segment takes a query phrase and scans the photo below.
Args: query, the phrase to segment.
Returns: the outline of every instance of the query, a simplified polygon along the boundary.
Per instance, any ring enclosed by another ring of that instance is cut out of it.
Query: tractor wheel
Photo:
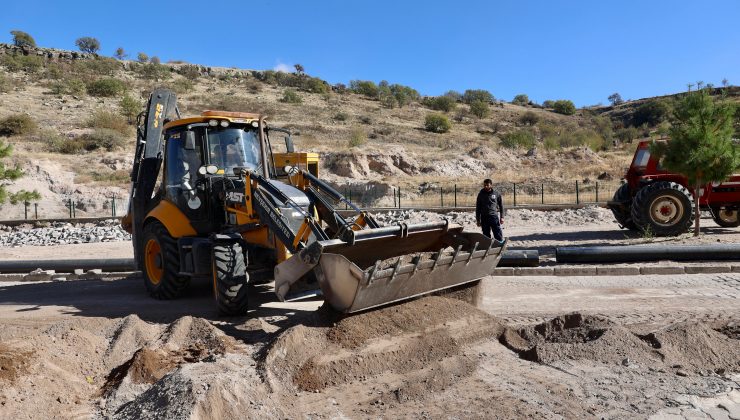
[[[628,184],[623,184],[618,188],[613,197],[613,201],[622,202],[630,202],[625,208],[620,208],[610,207],[611,210],[615,218],[619,225],[630,230],[638,230],[637,225],[632,221],[631,210],[631,198]]]
[[[731,210],[724,208],[714,207],[710,210],[712,210],[712,215],[713,219],[719,226],[724,227],[736,227],[740,226],[740,219],[738,216],[738,210]]]
[[[142,252],[142,269],[146,287],[151,296],[158,299],[173,299],[182,294],[189,284],[189,278],[177,275],[180,267],[179,260],[179,254],[176,241],[162,224],[157,221],[144,226]]]
[[[243,315],[247,313],[248,288],[248,276],[245,258],[241,245],[237,243],[219,243],[214,245],[212,256],[213,284],[214,294],[220,315],[233,316]]]
[[[633,202],[631,213],[633,222],[644,232],[659,236],[677,236],[689,230],[695,218],[694,212],[695,208],[690,192],[683,186],[673,182],[659,181],[647,185],[638,191]]]

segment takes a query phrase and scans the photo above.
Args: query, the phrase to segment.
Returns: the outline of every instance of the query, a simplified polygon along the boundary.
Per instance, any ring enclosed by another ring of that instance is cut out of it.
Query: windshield
[[[646,167],[650,158],[650,154],[649,149],[640,149],[637,153],[635,157],[633,162],[633,166],[638,167]]]
[[[219,169],[223,169],[225,173],[232,174],[235,167],[241,167],[253,170],[259,167],[260,159],[259,139],[256,130],[237,128],[208,128],[208,145],[210,164],[216,165]]]

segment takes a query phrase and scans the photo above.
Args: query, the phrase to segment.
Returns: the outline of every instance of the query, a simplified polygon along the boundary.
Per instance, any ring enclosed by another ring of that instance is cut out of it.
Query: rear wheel
[[[158,299],[173,299],[182,294],[189,284],[189,278],[178,276],[179,268],[179,255],[176,241],[162,224],[157,221],[144,226],[142,252],[142,263],[145,285],[150,295]]]
[[[632,219],[631,210],[631,201],[632,201],[628,184],[623,184],[618,188],[613,197],[613,201],[617,202],[628,203],[623,207],[610,207],[611,210],[615,218],[619,225],[630,230],[638,230],[637,226]]]
[[[738,210],[730,210],[726,208],[712,207],[712,215],[713,219],[719,226],[726,227],[736,227],[740,226],[740,219],[738,216]]]
[[[246,271],[246,261],[240,243],[218,243],[213,246],[212,260],[213,282],[214,294],[218,308],[220,314],[230,316],[243,315],[247,313],[248,287],[248,275]]]
[[[647,185],[639,190],[636,195],[631,209],[632,221],[644,232],[649,232],[657,236],[674,236],[684,233],[690,229],[695,217],[694,213],[695,207],[691,195],[687,189],[681,185],[673,182],[659,181]]]

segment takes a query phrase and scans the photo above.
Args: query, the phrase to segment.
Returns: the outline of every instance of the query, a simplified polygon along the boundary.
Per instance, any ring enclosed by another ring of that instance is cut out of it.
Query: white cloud
[[[279,72],[289,73],[293,71],[293,66],[283,63],[279,63],[274,66],[273,70]]]

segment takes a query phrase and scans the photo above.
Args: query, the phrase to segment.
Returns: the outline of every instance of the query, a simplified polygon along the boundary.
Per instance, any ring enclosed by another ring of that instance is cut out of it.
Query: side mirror
[[[283,138],[285,139],[286,149],[288,153],[293,153],[295,149],[294,148],[294,144],[293,144],[291,136],[290,135]]]
[[[185,132],[185,136],[184,149],[189,150],[195,150],[195,133],[189,130]]]

